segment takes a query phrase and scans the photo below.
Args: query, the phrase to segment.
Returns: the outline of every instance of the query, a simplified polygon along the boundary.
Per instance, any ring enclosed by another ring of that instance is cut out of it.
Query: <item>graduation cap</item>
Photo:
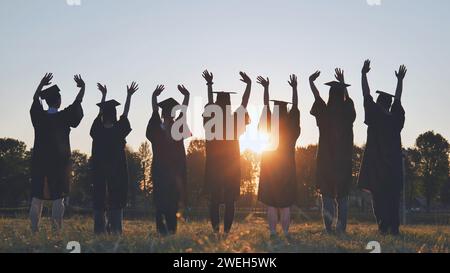
[[[97,103],[97,107],[98,105],[102,110],[107,109],[112,109],[120,105],[120,103],[113,99],[111,100],[110,100],[103,102]]]
[[[286,108],[288,104],[292,104],[293,103],[284,101],[276,100],[269,100],[275,103],[273,104],[275,105],[282,106],[286,106]]]
[[[350,87],[348,86],[352,86],[351,85],[344,83],[343,83],[336,81],[332,81],[324,84],[331,87],[345,88]]]
[[[41,91],[40,96],[42,99],[46,100],[58,97],[59,95],[60,97],[60,90],[58,86],[56,85],[54,85],[46,89]]]
[[[391,99],[394,98],[395,98],[395,96],[390,94],[383,91],[378,90],[377,92],[376,90],[377,95],[378,93],[379,95],[380,96]]]
[[[292,104],[292,103],[284,101],[276,100],[269,100],[275,103],[274,104],[274,105],[280,107],[278,108],[282,111],[280,112],[287,112],[288,107],[287,106],[288,104]]]
[[[214,91],[213,93],[217,94],[217,100],[227,100],[229,101],[230,99],[230,95],[233,94],[237,94],[237,92],[229,91],[231,92],[227,91]]]
[[[180,105],[176,100],[172,98],[169,98],[163,101],[158,103],[158,105],[162,110],[164,112],[168,111],[171,112],[174,106]]]
[[[213,93],[217,94],[216,102],[223,102],[225,104],[231,104],[231,100],[230,95],[232,94],[236,94],[236,92],[228,91],[214,91]]]

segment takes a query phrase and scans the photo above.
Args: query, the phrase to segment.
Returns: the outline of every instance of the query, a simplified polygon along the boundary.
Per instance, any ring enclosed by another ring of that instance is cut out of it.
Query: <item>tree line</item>
[[[414,147],[404,149],[405,189],[405,200],[407,208],[417,208],[421,207],[427,209],[446,207],[450,206],[449,146],[449,142],[441,135],[432,131],[428,131],[418,136]],[[14,208],[28,205],[30,198],[30,160],[32,150],[27,148],[25,143],[19,140],[10,138],[0,138],[0,207],[7,207]],[[151,148],[148,142],[143,142],[136,151],[126,147],[129,176],[129,199],[128,208],[137,209],[149,209],[152,205],[152,182],[151,169],[152,155]],[[205,141],[201,139],[192,139],[189,144],[187,150],[187,174],[188,178],[187,207],[205,207],[208,201],[203,193],[205,157]],[[315,158],[317,150],[317,145],[296,148],[296,156],[298,191],[297,206],[303,208],[310,208],[317,205],[317,194],[315,188]],[[87,208],[91,207],[92,201],[92,181],[90,167],[90,156],[74,149],[72,153],[73,172],[69,204],[75,206]],[[241,197],[237,202],[237,207],[250,207],[261,206],[257,201],[257,195],[260,155],[246,149],[241,155]],[[353,153],[353,188],[351,196],[351,200],[362,200],[363,194],[356,188],[356,183],[364,147],[354,146]],[[353,202],[352,206],[363,208],[369,206],[363,202]]]

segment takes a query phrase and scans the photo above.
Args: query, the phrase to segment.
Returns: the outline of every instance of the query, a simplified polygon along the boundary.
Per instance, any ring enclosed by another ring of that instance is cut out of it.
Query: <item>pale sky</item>
[[[394,71],[401,63],[407,65],[408,73],[405,79],[403,102],[406,112],[406,123],[402,134],[404,146],[411,146],[418,135],[428,130],[434,130],[450,138],[450,78],[449,74],[450,52],[450,0],[387,0],[381,1],[369,0],[307,0],[277,1],[255,0],[200,1],[114,0],[81,0],[81,5],[69,5],[67,0],[0,0],[0,61],[0,137],[11,137],[23,140],[30,148],[34,136],[29,114],[33,93],[45,72],[54,72],[54,82],[62,88],[63,107],[73,101],[78,90],[72,78],[75,73],[83,75],[87,86],[86,94],[83,104],[85,116],[80,126],[71,132],[72,148],[89,153],[91,146],[89,129],[98,110],[95,104],[100,100],[100,93],[96,88],[97,81],[106,84],[109,90],[108,99],[113,98],[121,102],[120,113],[126,96],[126,85],[135,79],[141,87],[133,98],[129,117],[133,130],[127,139],[129,145],[135,149],[145,138],[145,130],[151,111],[151,94],[158,83],[167,86],[161,99],[172,96],[180,102],[182,98],[175,85],[182,83],[191,91],[190,122],[195,137],[202,137],[201,112],[206,99],[206,86],[201,74],[205,67],[214,73],[215,89],[236,91],[240,93],[232,98],[234,104],[239,104],[245,86],[239,79],[239,70],[247,72],[254,81],[249,107],[254,129],[259,118],[259,108],[262,103],[263,88],[256,83],[256,75],[268,76],[271,81],[271,98],[291,100],[291,90],[287,83],[289,73],[298,74],[302,133],[297,144],[301,146],[318,142],[318,131],[314,119],[309,113],[313,100],[307,79],[317,68],[323,72],[316,84],[325,100],[328,96],[328,88],[322,84],[332,80],[335,66],[345,69],[346,81],[353,85],[348,89],[357,109],[357,118],[354,125],[355,144],[364,144],[366,137],[366,127],[363,123],[363,110],[360,77],[360,71],[365,58],[373,60],[369,80],[372,91],[381,90],[394,93],[396,82]]]

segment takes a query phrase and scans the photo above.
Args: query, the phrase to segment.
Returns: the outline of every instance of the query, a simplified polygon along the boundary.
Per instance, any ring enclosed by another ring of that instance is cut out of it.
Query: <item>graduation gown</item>
[[[90,135],[92,138],[92,163],[93,183],[94,189],[93,193],[94,209],[98,210],[107,208],[112,209],[121,209],[125,207],[127,203],[128,183],[128,173],[126,156],[125,151],[126,137],[132,130],[127,116],[122,116],[112,128],[105,128],[101,121],[101,115],[98,115],[91,126]]]
[[[295,161],[295,145],[301,131],[300,124],[300,113],[298,108],[293,108],[288,113],[286,119],[279,119],[279,141],[276,150],[264,152],[261,159],[259,184],[258,191],[258,200],[269,206],[280,208],[288,207],[294,204],[296,200],[297,192],[296,166]],[[268,119],[270,124],[271,113],[269,108],[268,113]]]
[[[240,194],[241,171],[240,160],[240,154],[239,137],[245,132],[246,126],[250,123],[250,119],[248,113],[244,107],[240,106],[229,118],[234,118],[234,136],[233,140],[226,140],[226,116],[223,117],[223,135],[224,133],[223,140],[206,140],[205,149],[206,149],[205,170],[205,180],[204,193],[209,194],[211,198],[220,203],[224,203],[226,199],[229,200],[235,200],[239,198]],[[238,122],[239,113],[244,113],[245,122]],[[206,117],[203,113],[204,125],[214,117]]]
[[[367,136],[367,142],[360,170],[358,184],[361,189],[368,190],[372,192],[384,192],[388,190],[392,190],[399,193],[401,191],[403,182],[402,160],[401,139],[401,132],[403,128],[405,120],[405,112],[399,100],[394,100],[393,104],[389,113],[387,113],[378,105],[374,101],[371,95],[364,97],[365,123],[368,127]]]
[[[332,110],[326,104],[320,97],[314,103],[310,112],[316,119],[316,123],[319,129],[319,140],[318,149],[316,157],[316,186],[320,193],[331,198],[341,198],[348,195],[352,184],[352,165],[353,143],[353,124],[356,118],[356,114],[353,101],[348,97],[340,109]]]
[[[186,203],[186,188],[187,180],[186,157],[184,144],[184,140],[173,140],[170,130],[168,131],[161,126],[163,125],[158,111],[154,111],[149,121],[146,133],[147,139],[151,142],[152,146],[153,157],[151,169],[152,173],[153,189],[153,196],[156,207],[163,209],[176,207],[179,201],[183,199]],[[187,125],[183,129],[188,130]],[[177,119],[182,118],[180,115]]]
[[[31,118],[35,133],[35,137],[31,162],[31,196],[37,198],[47,200],[54,200],[62,198],[69,194],[72,167],[71,166],[71,152],[69,135],[72,128],[77,128],[83,117],[83,112],[80,101],[76,101],[71,105],[59,112],[54,114],[49,114],[44,110],[40,101],[36,98],[33,102],[30,112]],[[44,194],[44,188],[47,183],[48,195]]]

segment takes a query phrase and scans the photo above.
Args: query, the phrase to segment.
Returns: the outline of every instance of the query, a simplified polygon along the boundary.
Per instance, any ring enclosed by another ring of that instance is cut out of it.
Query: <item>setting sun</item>
[[[269,146],[269,137],[267,134],[258,132],[257,133],[251,134],[244,134],[240,139],[240,146],[241,152],[243,152],[247,150],[249,150],[258,154],[260,154],[265,151],[268,150]]]

